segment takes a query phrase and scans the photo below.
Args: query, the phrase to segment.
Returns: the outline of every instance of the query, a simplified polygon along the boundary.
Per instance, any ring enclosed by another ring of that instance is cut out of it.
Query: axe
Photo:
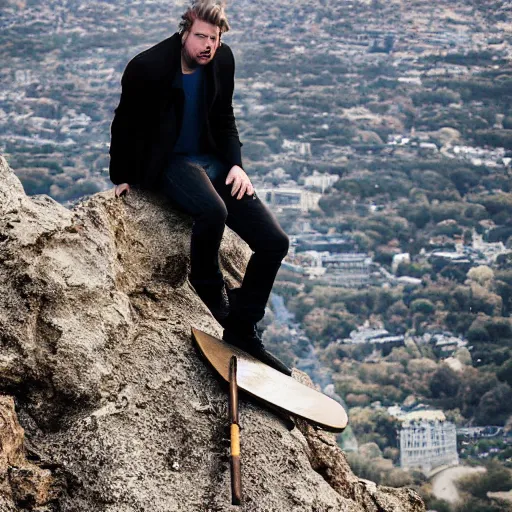
[[[230,360],[229,371],[229,412],[230,426],[231,448],[230,458],[232,502],[233,505],[240,505],[241,501],[241,474],[240,451],[240,436],[238,404],[237,367],[237,356],[232,356]]]

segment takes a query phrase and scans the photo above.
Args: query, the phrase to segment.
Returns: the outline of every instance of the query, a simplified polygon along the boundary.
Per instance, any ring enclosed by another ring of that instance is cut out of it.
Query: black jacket
[[[173,88],[174,75],[181,68],[181,36],[177,33],[134,57],[128,64],[123,74],[121,97],[111,127],[110,164],[110,179],[114,184],[125,183],[151,186],[161,173],[178,138],[183,112],[184,98],[182,89]],[[201,135],[202,146],[215,153],[230,166],[237,165],[242,166],[240,143],[232,106],[235,64],[231,50],[224,42],[218,49],[213,59],[205,68],[206,90],[206,110],[203,131]]]

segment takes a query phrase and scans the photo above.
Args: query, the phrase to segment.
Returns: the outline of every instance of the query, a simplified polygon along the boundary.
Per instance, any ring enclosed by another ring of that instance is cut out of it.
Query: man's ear
[[[184,31],[183,34],[182,32],[181,41],[182,46],[185,42],[188,36],[189,32],[190,31]]]

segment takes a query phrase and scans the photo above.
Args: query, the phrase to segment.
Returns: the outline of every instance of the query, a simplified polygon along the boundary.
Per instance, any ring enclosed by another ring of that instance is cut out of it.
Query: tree
[[[379,447],[382,450],[389,446],[397,446],[397,432],[400,427],[400,422],[383,410],[372,410],[360,408],[355,408],[351,410],[351,422],[352,428],[359,442],[367,443],[372,442],[376,443]]]
[[[507,214],[509,219],[512,214],[512,193],[498,193],[500,194],[488,195],[483,195],[478,197],[478,203],[483,204],[491,216],[495,216],[504,212]]]
[[[456,351],[455,356],[459,361],[465,365],[470,366],[472,365],[472,359],[470,351],[465,347],[461,347]]]
[[[458,392],[460,384],[460,378],[448,365],[441,365],[434,373],[430,382],[430,389],[433,398],[455,397]]]
[[[510,359],[502,365],[497,372],[497,376],[499,380],[506,383],[510,386],[512,386],[512,359]]]
[[[414,313],[420,313],[424,315],[430,315],[435,312],[435,306],[430,300],[426,299],[416,299],[411,302],[410,310]]]
[[[415,224],[418,229],[422,229],[429,223],[431,219],[431,215],[429,206],[427,201],[427,203],[417,204],[412,204],[408,203],[401,209],[401,213],[406,219]]]
[[[500,500],[499,503],[494,500],[492,502],[487,499],[480,499],[472,497],[469,497],[460,502],[455,508],[454,512],[510,512],[509,503]]]
[[[507,383],[501,383],[483,395],[475,413],[475,421],[480,424],[495,425],[504,425],[508,417],[512,412],[512,389]]]
[[[458,221],[464,218],[464,215],[466,207],[464,203],[452,201],[445,201],[438,204],[433,204],[431,208],[432,217],[435,222],[440,222],[444,220],[452,219]]]
[[[461,479],[457,484],[460,489],[476,498],[484,500],[487,499],[487,493],[492,492],[509,491],[512,487],[512,473],[499,462],[493,461],[487,465],[485,472],[471,475]]]
[[[270,151],[268,147],[264,142],[258,141],[248,141],[244,143],[244,154],[249,160],[254,161],[259,161],[264,160],[270,155]]]
[[[512,319],[499,316],[489,316],[479,314],[473,322],[467,332],[468,339],[473,343],[487,343],[491,342],[494,344],[504,346],[512,346]],[[493,296],[495,294],[488,294]]]
[[[435,498],[428,501],[428,510],[434,510],[437,512],[453,512],[450,503],[442,499]]]
[[[481,266],[474,267],[469,270],[467,274],[468,279],[474,281],[484,287],[489,289],[491,285],[494,278],[494,274],[493,270],[489,267],[485,265],[479,265]]]
[[[486,342],[490,340],[489,332],[487,330],[484,325],[476,319],[471,325],[466,334],[469,341],[473,343],[479,343]]]
[[[494,374],[485,373],[475,368],[467,367],[460,377],[461,381],[458,398],[459,406],[463,415],[468,418],[476,414],[479,403],[483,395],[498,385],[498,381]]]

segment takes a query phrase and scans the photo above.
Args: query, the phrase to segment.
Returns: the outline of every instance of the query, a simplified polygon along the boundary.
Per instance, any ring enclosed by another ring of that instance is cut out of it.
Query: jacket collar
[[[205,69],[205,73],[207,78],[207,107],[209,111],[214,102],[219,90],[220,86],[218,63],[217,54],[213,58],[212,62],[207,65]]]

